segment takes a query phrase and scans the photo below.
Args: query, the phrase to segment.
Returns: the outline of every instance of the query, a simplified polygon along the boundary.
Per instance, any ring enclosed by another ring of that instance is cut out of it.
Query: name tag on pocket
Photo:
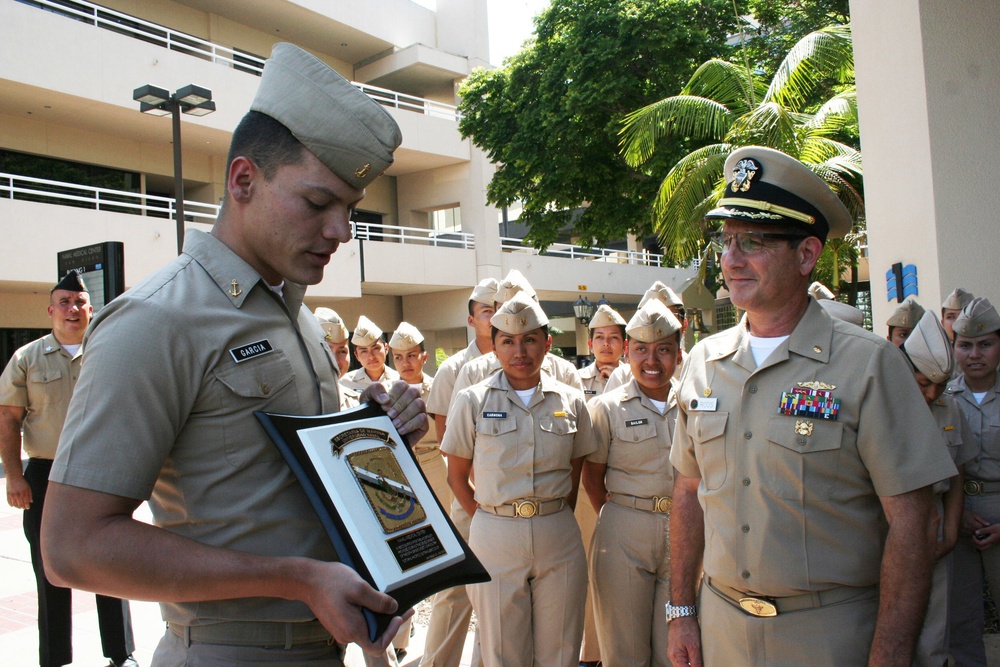
[[[270,353],[274,350],[267,339],[263,339],[252,343],[228,350],[237,364],[247,360]]]
[[[697,398],[690,401],[689,410],[694,411],[717,411],[718,398]]]
[[[508,413],[505,411],[493,411],[489,412],[483,412],[483,418],[488,419],[505,419],[508,417]]]
[[[644,418],[639,419],[629,420],[625,421],[625,427],[633,427],[648,424],[648,419]]]

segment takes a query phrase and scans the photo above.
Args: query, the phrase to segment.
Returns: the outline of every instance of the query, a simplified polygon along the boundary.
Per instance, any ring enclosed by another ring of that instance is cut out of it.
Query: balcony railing
[[[260,76],[264,66],[265,59],[256,55],[220,45],[83,0],[16,0],[22,3],[142,41],[248,73]],[[390,107],[457,121],[460,117],[456,106],[356,82],[351,83],[378,103]]]
[[[0,173],[0,198],[45,203],[144,216],[175,219],[175,198],[73,184],[4,173]],[[194,201],[184,200],[185,219],[192,222],[213,223],[219,211],[220,206]]]
[[[529,245],[524,245],[522,239],[507,237],[501,237],[502,250],[506,252],[521,252],[546,256],[566,257],[572,259],[580,259],[613,263],[658,267],[662,265],[663,255],[642,251],[620,250],[604,248],[594,248],[586,249],[580,246],[568,244],[556,243],[549,246],[542,252]]]
[[[360,222],[352,222],[355,239],[383,242],[394,242],[402,244],[411,244],[468,249],[475,249],[475,238],[473,234],[461,232],[442,232],[428,229],[386,225]]]

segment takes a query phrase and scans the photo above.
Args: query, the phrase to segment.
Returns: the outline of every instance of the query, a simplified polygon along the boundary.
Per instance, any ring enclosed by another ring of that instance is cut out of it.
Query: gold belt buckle
[[[771,602],[765,599],[752,597],[744,597],[739,600],[740,607],[749,614],[759,617],[774,617],[778,615],[778,611],[775,605]]]
[[[539,510],[539,503],[535,500],[526,500],[521,502],[514,502],[515,515],[520,518],[530,518],[538,514]]]
[[[672,499],[669,497],[659,497],[653,496],[654,506],[654,512],[666,514],[670,512],[672,504]]]
[[[981,495],[983,491],[982,483],[976,480],[966,480],[963,485],[964,492],[968,495]]]

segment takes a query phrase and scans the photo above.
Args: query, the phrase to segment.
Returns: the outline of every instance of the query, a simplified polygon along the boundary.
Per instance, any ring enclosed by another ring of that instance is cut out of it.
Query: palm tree
[[[658,143],[679,136],[704,145],[688,154],[673,166],[661,184],[653,213],[653,222],[668,260],[681,264],[702,255],[706,230],[703,216],[717,204],[725,185],[724,163],[729,153],[741,146],[760,145],[778,149],[804,162],[837,193],[855,219],[855,231],[847,240],[830,239],[820,264],[830,271],[827,281],[838,291],[840,271],[856,262],[856,234],[863,234],[864,208],[860,151],[836,139],[858,123],[850,26],[833,26],[808,34],[789,51],[769,84],[747,66],[713,58],[700,66],[679,94],[656,102],[626,116],[620,135],[623,155],[630,165],[639,168],[653,156]],[[832,80],[836,82],[832,96],[819,103],[816,98]]]

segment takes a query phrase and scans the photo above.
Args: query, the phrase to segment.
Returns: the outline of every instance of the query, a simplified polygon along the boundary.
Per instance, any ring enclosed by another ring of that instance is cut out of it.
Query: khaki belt
[[[559,497],[558,499],[542,501],[535,499],[524,499],[518,500],[498,506],[479,505],[481,509],[496,516],[526,518],[530,518],[534,516],[543,516],[560,511],[565,505],[565,499]]]
[[[990,482],[971,479],[966,479],[963,486],[966,495],[975,496],[1000,493],[1000,482]]]
[[[224,622],[195,626],[186,626],[168,623],[168,628],[188,645],[192,643],[199,643],[232,646],[248,646],[261,647],[282,646],[287,649],[297,645],[321,642],[333,642],[333,638],[318,620],[293,623],[271,622]]]
[[[669,514],[672,506],[672,498],[667,496],[639,497],[626,494],[612,492],[610,495],[610,500],[615,503],[623,506],[647,512],[663,514]]]
[[[716,581],[705,575],[704,579],[707,587],[724,599],[750,615],[758,617],[773,617],[779,614],[820,607],[841,602],[874,590],[875,586],[865,587],[857,587],[841,586],[823,591],[776,598],[746,593],[729,587]]]

